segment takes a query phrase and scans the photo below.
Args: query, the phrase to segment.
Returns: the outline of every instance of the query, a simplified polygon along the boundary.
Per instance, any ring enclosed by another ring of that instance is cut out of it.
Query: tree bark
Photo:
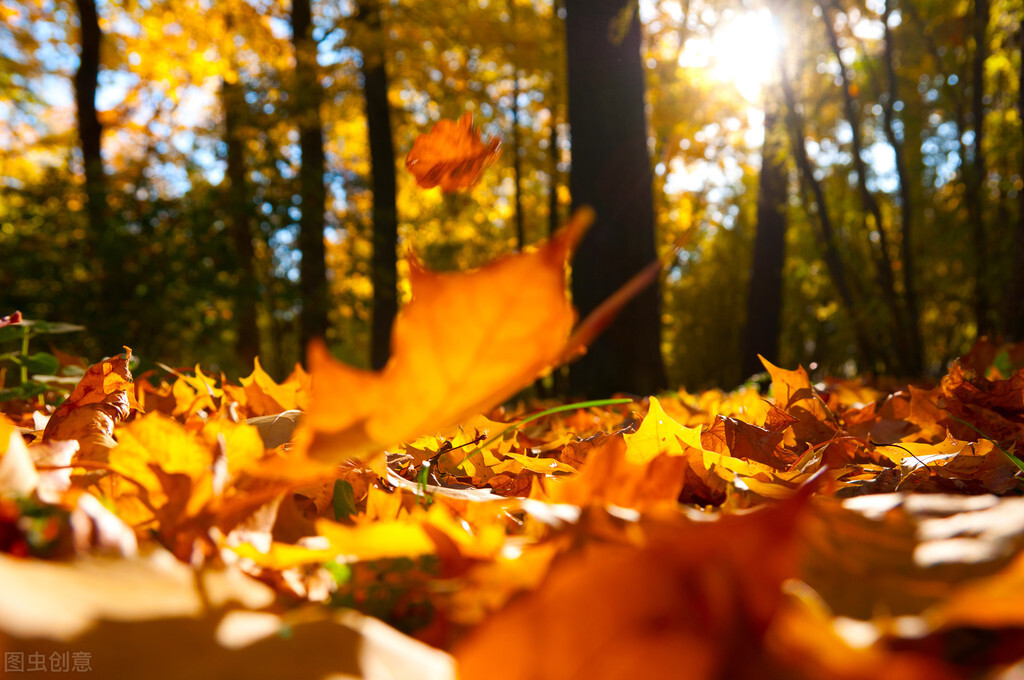
[[[514,193],[514,214],[516,234],[516,248],[520,251],[525,247],[526,241],[523,210],[522,205],[522,165],[520,153],[522,143],[519,119],[520,115],[519,98],[520,92],[519,71],[515,55],[516,32],[518,27],[516,4],[516,0],[508,0],[508,5],[512,36],[507,46],[513,71],[512,75],[513,83],[511,114],[511,129],[513,165]]]
[[[857,305],[854,299],[844,263],[839,253],[834,229],[822,187],[814,176],[814,169],[806,150],[804,120],[797,108],[795,94],[784,70],[782,76],[782,86],[787,108],[786,117],[793,156],[803,184],[811,189],[819,225],[819,239],[823,251],[822,256],[842,306],[850,319],[855,344],[862,361],[869,369],[877,369],[879,355],[865,330]],[[809,202],[805,199],[804,204],[810,220],[812,213]]]
[[[570,188],[575,206],[592,205],[598,215],[574,259],[572,284],[574,301],[583,317],[656,257],[652,189],[652,170],[648,152],[644,95],[644,78],[636,0],[567,0],[565,4],[568,61],[569,117],[572,140],[572,166]],[[655,286],[638,295],[570,370],[570,391],[581,396],[596,397],[618,392],[652,394],[667,385],[660,348],[660,293]]]
[[[373,199],[373,251],[371,273],[373,300],[371,336],[371,366],[376,369],[383,368],[390,356],[392,324],[398,311],[397,278],[397,251],[398,231],[395,159],[388,96],[389,87],[379,5],[377,0],[363,0],[359,6],[359,17],[370,34],[363,56],[364,91],[370,152]]]
[[[741,358],[742,376],[747,377],[764,369],[757,356],[761,355],[774,363],[778,363],[778,353],[782,299],[782,285],[785,250],[786,213],[788,193],[785,154],[785,128],[780,124],[777,105],[769,101],[765,108],[764,138],[757,204],[757,223],[747,301],[746,326],[741,342],[742,354]]]
[[[908,357],[907,374],[914,376],[920,375],[923,368],[923,352],[920,328],[920,315],[916,284],[916,269],[913,245],[914,218],[910,179],[907,170],[903,145],[896,135],[894,106],[898,96],[892,32],[888,24],[892,9],[892,0],[886,0],[881,19],[884,29],[884,57],[889,94],[883,103],[883,121],[886,138],[894,152],[895,166],[899,183],[900,209],[901,251],[905,308],[908,333]]]
[[[1020,266],[1024,259],[1024,191],[1018,190],[1017,194],[1018,204],[1018,212],[1014,240],[1014,262],[1018,264],[1013,269],[1010,296],[1011,311],[1008,316],[1008,334],[1011,341],[1024,341],[1024,306],[1021,302],[1024,298],[1024,267]],[[1017,35],[1021,66],[1018,75],[1018,118],[1020,122],[1022,136],[1024,136],[1024,20],[1018,23]],[[1024,178],[1024,154],[1020,154],[1018,172]]]
[[[302,256],[300,270],[300,292],[303,300],[300,318],[300,340],[304,348],[313,338],[325,336],[328,326],[328,293],[324,236],[326,202],[324,140],[320,110],[323,95],[318,75],[317,45],[312,36],[312,17],[310,0],[294,0],[291,13],[292,39],[296,58],[293,97],[300,144],[301,166],[299,173],[299,190],[301,201],[298,243]]]
[[[895,290],[894,275],[889,249],[887,232],[879,204],[867,186],[867,171],[863,156],[864,147],[861,134],[860,119],[836,32],[832,23],[833,17],[825,5],[821,4],[822,17],[833,54],[839,65],[844,111],[851,128],[852,157],[857,178],[858,191],[866,216],[870,216],[874,226],[874,233],[878,234],[877,243],[870,237],[871,233],[865,228],[865,236],[872,254],[883,299],[889,312],[894,336],[896,353],[902,371],[907,372],[911,359],[905,326],[903,309]],[[866,217],[863,225],[867,227]]]
[[[235,247],[237,288],[235,312],[238,336],[235,350],[244,367],[251,365],[259,352],[259,331],[257,321],[257,307],[259,299],[259,291],[255,271],[251,210],[249,196],[246,186],[246,169],[243,137],[239,129],[245,106],[243,88],[237,83],[230,83],[225,80],[222,84],[221,96],[224,113],[226,146],[227,182],[226,202],[228,221]]]
[[[100,351],[112,353],[120,345],[118,324],[114,320],[114,301],[118,299],[116,274],[120,269],[117,240],[108,221],[107,186],[102,157],[102,125],[98,117],[96,102],[100,64],[100,48],[102,37],[95,0],[75,0],[80,26],[80,61],[74,77],[77,125],[82,156],[85,184],[85,211],[89,234],[88,242],[95,268],[95,275],[98,287],[96,293],[96,311],[103,322],[92,329],[100,345]]]
[[[988,259],[987,228],[984,218],[982,186],[986,175],[986,169],[983,145],[985,108],[984,98],[985,90],[984,75],[985,64],[988,54],[987,31],[990,12],[989,0],[975,0],[972,22],[972,33],[974,45],[972,68],[971,112],[974,135],[971,150],[970,164],[965,164],[965,200],[969,225],[971,230],[975,262],[975,285],[973,304],[979,337],[992,332],[991,305],[988,287],[988,270],[990,266]]]

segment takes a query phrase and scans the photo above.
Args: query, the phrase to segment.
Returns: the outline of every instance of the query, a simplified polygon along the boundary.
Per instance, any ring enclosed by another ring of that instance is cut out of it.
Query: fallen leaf
[[[795,573],[795,523],[809,496],[806,491],[782,505],[740,517],[728,516],[706,523],[668,515],[630,526],[619,540],[588,541],[557,559],[538,589],[522,596],[487,620],[455,648],[461,677],[466,680],[516,678],[588,679],[649,678],[760,678],[766,668],[776,667],[763,652],[763,637],[782,602],[781,582]],[[495,650],[523,650],[519,653],[499,653]]]
[[[0,580],[6,585],[0,592],[0,645],[9,654],[67,657],[72,654],[100,677],[116,677],[128,670],[142,678],[169,679],[181,677],[184,668],[190,678],[213,680],[228,677],[345,677],[372,680],[394,678],[453,680],[454,666],[451,657],[403,635],[384,624],[353,612],[297,611],[285,616],[259,610],[273,603],[274,591],[233,568],[196,571],[160,551],[147,557],[134,559],[82,558],[62,565],[0,556]],[[174,647],[173,663],[168,661],[169,643]]]
[[[132,409],[142,411],[135,398],[134,384],[128,365],[131,358],[131,349],[126,347],[126,353],[93,365],[84,375],[72,393],[56,410],[47,423],[43,436],[44,440],[77,440],[80,445],[80,458],[88,460],[102,460],[108,451],[116,445],[113,435],[115,426],[126,419]]]

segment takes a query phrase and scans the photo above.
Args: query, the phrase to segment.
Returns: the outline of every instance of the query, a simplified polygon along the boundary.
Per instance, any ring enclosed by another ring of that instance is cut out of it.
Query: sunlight
[[[763,9],[723,17],[711,38],[690,40],[680,59],[680,66],[708,68],[713,77],[723,82],[732,83],[743,97],[751,102],[759,102],[762,86],[772,79],[780,44],[775,22],[768,10]]]

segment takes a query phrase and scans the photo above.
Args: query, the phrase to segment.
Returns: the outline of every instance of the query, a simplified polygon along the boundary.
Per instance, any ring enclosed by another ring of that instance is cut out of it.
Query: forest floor
[[[518,288],[533,316],[503,331],[459,307],[473,280],[417,273],[420,293],[396,320],[394,359],[381,373],[359,371],[334,361],[320,344],[311,347],[310,366],[277,383],[259,366],[237,382],[196,370],[167,370],[133,379],[131,351],[94,364],[54,354],[60,372],[75,374],[77,386],[59,407],[47,405],[54,392],[2,403],[0,426],[0,640],[7,674],[91,671],[98,677],[223,677],[512,678],[936,678],[1024,676],[1024,462],[1024,347],[981,342],[936,384],[881,389],[867,380],[821,380],[765,362],[771,390],[676,392],[572,404],[545,402],[493,406],[566,351],[572,309],[564,304],[563,253],[543,249],[470,274],[491,281],[539,259],[555,263],[549,285],[556,298]],[[427,326],[435,304],[472,323]],[[513,352],[524,329],[538,343],[528,352]]]

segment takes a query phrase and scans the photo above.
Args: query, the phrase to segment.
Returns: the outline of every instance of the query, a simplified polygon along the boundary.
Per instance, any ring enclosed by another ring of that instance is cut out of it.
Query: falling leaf
[[[485,168],[494,162],[500,152],[500,140],[493,138],[484,143],[472,123],[472,115],[466,112],[459,121],[439,120],[428,134],[419,135],[406,159],[406,167],[414,176],[419,187],[427,189],[439,186],[443,192],[453,192],[470,188],[478,182]]]
[[[502,402],[560,359],[576,317],[565,288],[569,255],[592,219],[592,213],[582,210],[551,240],[533,251],[503,257],[480,269],[462,273],[433,273],[414,262],[410,273],[412,299],[400,312],[393,326],[391,359],[381,372],[362,371],[333,360],[323,343],[312,343],[309,356],[312,381],[312,402],[294,448],[318,461],[331,463],[354,457],[374,455],[388,446],[443,428]]]

